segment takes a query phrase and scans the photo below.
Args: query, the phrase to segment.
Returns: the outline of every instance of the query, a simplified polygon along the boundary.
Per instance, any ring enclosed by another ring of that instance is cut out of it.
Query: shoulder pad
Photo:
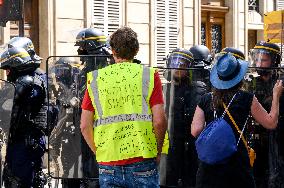
[[[46,87],[46,83],[47,85],[46,80],[44,73],[43,75],[35,74],[34,77],[34,84],[39,86],[42,87],[42,86]]]
[[[26,76],[19,77],[16,81],[16,83],[18,83],[26,85],[32,85],[33,81],[33,77],[29,75],[24,75]]]
[[[38,68],[35,70],[35,72],[36,74],[41,75],[45,75],[46,74],[42,69]]]

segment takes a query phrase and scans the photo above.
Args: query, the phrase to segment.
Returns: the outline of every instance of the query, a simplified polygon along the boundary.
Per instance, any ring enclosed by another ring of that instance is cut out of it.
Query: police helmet
[[[75,46],[79,46],[78,54],[81,55],[85,55],[89,54],[86,52],[100,49],[102,47],[106,46],[107,39],[105,35],[100,31],[98,29],[90,28],[86,28],[88,29],[84,29],[78,33],[76,37],[76,41]]]
[[[178,48],[174,50],[170,53],[170,54],[167,59],[167,67],[170,68],[188,68],[193,66],[193,63],[194,61],[192,53],[189,50]]]
[[[202,45],[196,45],[192,47],[189,50],[193,55],[195,63],[198,64],[203,64],[210,65],[211,61],[212,61],[212,57],[210,53],[210,51],[206,46]]]
[[[3,52],[0,58],[0,69],[1,69],[8,70],[6,69],[16,70],[19,72],[29,70],[34,70],[39,67],[34,62],[27,51],[23,48],[15,47],[11,47],[13,48],[8,48],[7,50]]]
[[[54,65],[50,71],[52,75],[53,73],[57,81],[59,81],[67,85],[69,85],[72,83],[73,75],[73,71],[72,64],[75,64],[75,60],[73,58],[69,57],[60,57],[54,64]]]
[[[280,50],[279,46],[276,44],[263,41],[259,41],[250,52],[250,60],[252,61],[252,65],[255,66],[259,66],[256,64],[260,61],[264,61],[268,58],[270,62],[270,67],[278,67],[281,61],[281,57]]]
[[[35,62],[36,63],[41,63],[42,58],[37,55],[34,48],[33,42],[29,38],[25,37],[13,37],[8,43],[8,48],[16,47],[23,48],[28,52],[31,57]]]
[[[66,57],[62,57],[57,61],[55,62],[54,67],[54,72],[56,77],[59,78],[70,78],[72,75],[72,68],[71,63],[75,62],[74,61],[73,59]]]
[[[226,47],[222,49],[219,53],[215,55],[215,59],[217,56],[217,58],[224,55],[225,54],[229,53],[235,57],[236,59],[245,60],[245,56],[243,52],[240,50],[236,48],[230,47]]]

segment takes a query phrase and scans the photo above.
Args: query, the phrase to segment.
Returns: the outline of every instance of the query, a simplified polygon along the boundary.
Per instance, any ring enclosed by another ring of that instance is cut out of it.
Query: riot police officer
[[[192,54],[194,59],[194,68],[198,68],[199,69],[198,71],[194,71],[192,77],[196,80],[201,80],[206,84],[207,88],[207,90],[210,90],[211,86],[211,84],[209,80],[209,72],[211,65],[213,59],[209,49],[206,46],[202,45],[194,45],[196,46],[192,46],[189,50]]]
[[[15,84],[15,94],[13,104],[11,122],[8,139],[8,144],[6,152],[5,164],[3,174],[3,179],[5,187],[17,187],[21,188],[38,187],[43,187],[46,182],[46,179],[42,172],[42,158],[46,150],[45,147],[45,136],[47,129],[47,125],[46,121],[47,117],[47,107],[46,84],[45,79],[42,75],[42,72],[39,68],[39,64],[34,62],[26,50],[22,48],[12,47],[7,50],[1,55],[0,64],[0,68],[6,70],[7,80]]]
[[[37,64],[37,66],[40,66],[42,59],[41,57],[37,55],[35,50],[34,45],[31,39],[27,37],[13,37],[8,43],[8,48],[14,48],[12,47],[20,48],[24,48],[28,53],[35,64]],[[49,117],[53,117],[51,118],[49,118],[48,125],[48,132],[50,132],[53,128],[55,126],[55,118],[58,114],[56,107],[52,106],[54,105],[49,104],[48,113]],[[37,73],[38,74],[45,80],[47,86],[47,77],[45,72],[38,68]],[[52,121],[53,119],[54,121]]]
[[[284,99],[283,94],[280,99],[280,106],[279,119],[277,129],[272,131],[268,131],[263,129],[255,123],[254,133],[253,137],[254,145],[256,153],[256,158],[254,166],[254,173],[257,187],[284,187],[284,175],[283,171],[284,169],[283,165],[284,149],[283,145],[284,131],[283,132],[284,118],[283,116],[284,112]],[[279,65],[281,60],[280,49],[278,45],[269,42],[259,41],[255,46],[250,52],[250,57],[252,66],[256,67],[256,71],[257,75],[253,78],[252,83],[248,89],[254,92],[259,101],[264,107],[268,112],[271,106],[273,85],[278,78],[277,70],[276,69]]]
[[[206,86],[202,81],[198,81],[192,78],[190,75],[191,70],[187,70],[185,69],[194,67],[194,61],[192,53],[189,50],[177,48],[171,52],[167,60],[167,67],[170,68],[165,71],[164,75],[169,82],[164,87],[164,91],[166,103],[166,112],[168,116],[169,149],[165,165],[161,162],[161,165],[165,166],[165,173],[161,172],[161,185],[165,186],[184,187],[195,187],[195,179],[197,168],[197,157],[194,143],[194,139],[190,133],[190,126],[194,112],[200,98],[206,91]]]
[[[84,67],[81,72],[80,76],[79,85],[80,90],[79,93],[80,101],[82,101],[86,88],[86,76],[88,72],[101,68],[106,66],[112,62],[112,58],[107,48],[107,38],[102,32],[97,29],[92,28],[84,29],[77,34],[75,46],[79,46],[77,51],[79,55],[92,55],[96,57],[91,57],[83,56],[80,58]],[[98,178],[98,165],[96,161],[95,156],[83,138],[81,142],[82,158],[83,174],[84,178]],[[84,181],[84,186],[89,187],[94,187],[98,186],[98,181]],[[78,120],[76,121],[80,122],[80,114]]]
[[[56,124],[56,126],[51,133],[49,143],[52,148],[52,152],[53,159],[57,166],[62,165],[63,174],[62,187],[79,187],[81,183],[77,180],[73,179],[65,179],[72,177],[78,177],[80,169],[80,165],[81,161],[79,159],[81,152],[80,139],[81,141],[80,132],[80,126],[78,122],[74,121],[76,116],[80,113],[79,108],[79,100],[77,94],[77,83],[76,81],[79,71],[75,60],[69,57],[61,57],[53,66],[50,71],[53,76],[54,80],[50,83],[50,88],[52,99],[54,103],[58,110],[58,114]],[[58,160],[59,157],[61,160],[61,164]],[[71,171],[69,170],[74,169]]]

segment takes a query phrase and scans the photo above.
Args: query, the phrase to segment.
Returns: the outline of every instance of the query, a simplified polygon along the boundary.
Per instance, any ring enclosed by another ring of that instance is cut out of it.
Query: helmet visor
[[[67,76],[71,76],[71,69],[69,65],[67,64],[58,64],[60,65],[56,65],[52,68],[51,73],[54,73],[57,78],[65,77]]]
[[[189,58],[179,54],[174,54],[173,56],[172,54],[168,60],[168,68],[187,68],[191,67],[192,63],[192,59]]]
[[[268,68],[272,66],[273,64],[273,58],[271,53],[266,50],[260,49],[253,49],[250,53],[250,61],[252,66],[257,67]]]

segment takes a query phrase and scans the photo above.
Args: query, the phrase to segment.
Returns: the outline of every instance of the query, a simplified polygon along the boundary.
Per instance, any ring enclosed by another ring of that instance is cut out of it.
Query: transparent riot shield
[[[63,180],[72,179],[81,179],[82,181],[88,179],[98,179],[98,169],[94,154],[89,148],[81,134],[80,129],[81,106],[86,88],[86,76],[87,72],[106,66],[110,57],[101,55],[95,56],[53,56],[48,58],[46,63],[47,67],[49,100],[49,111],[54,112],[50,114],[49,113],[48,122],[50,132],[49,139],[49,150],[48,154],[49,160],[49,172],[53,178],[62,178]]]
[[[0,150],[1,154],[0,161],[1,168],[0,170],[1,186],[2,184],[2,174],[3,166],[5,159],[8,137],[10,126],[11,115],[12,111],[15,88],[13,84],[9,82],[0,79],[0,127]]]
[[[197,105],[202,95],[209,91],[211,87],[209,80],[209,69],[203,67],[199,68],[179,69],[171,69],[159,68],[159,70],[162,74],[163,89],[165,104],[165,109],[168,120],[168,130],[167,128],[168,139],[164,142],[169,144],[167,149],[166,143],[164,146],[159,168],[160,174],[160,181],[161,187],[194,187],[198,162],[194,144],[195,140],[190,131],[191,122]]]
[[[255,150],[256,154],[256,158],[254,162],[253,170],[257,187],[284,187],[284,149],[283,145],[284,133],[284,95],[282,94],[280,101],[280,107],[278,125],[275,130],[266,130],[260,125],[252,119],[248,124],[248,130],[247,139],[250,146]],[[250,67],[246,76],[244,84],[244,89],[254,94],[265,109],[268,113],[270,110],[273,96],[272,94],[274,85],[277,79],[281,79],[284,81],[284,68],[260,68]]]

